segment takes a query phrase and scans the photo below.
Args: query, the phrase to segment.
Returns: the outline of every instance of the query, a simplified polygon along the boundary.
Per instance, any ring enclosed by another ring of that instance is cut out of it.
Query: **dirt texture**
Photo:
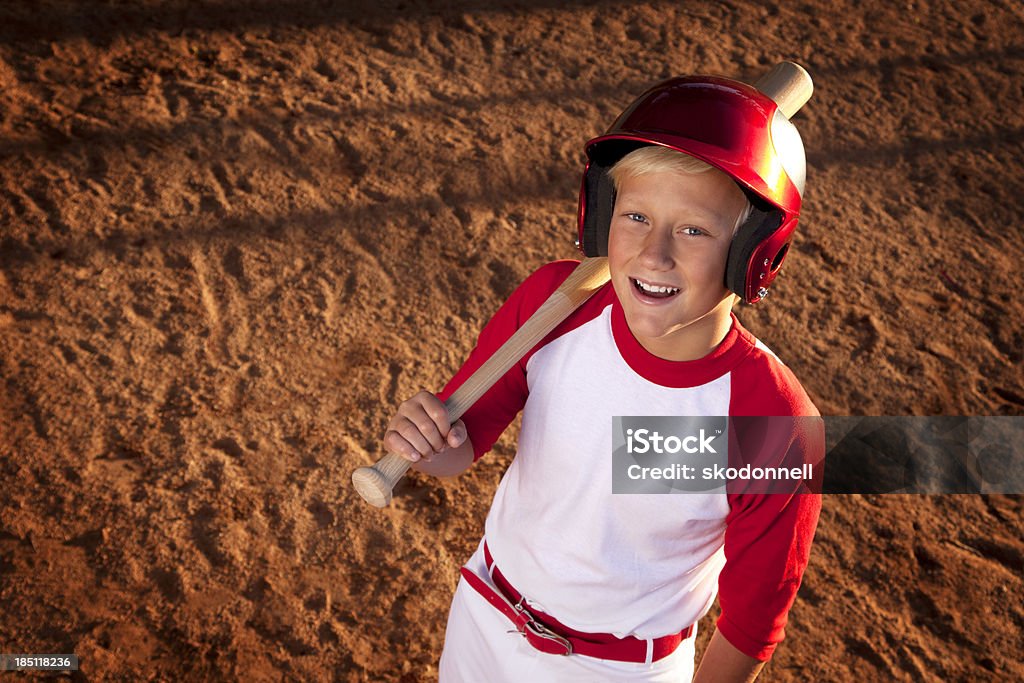
[[[803,63],[816,81],[814,99],[795,117],[808,151],[808,187],[794,248],[769,299],[737,314],[792,368],[825,415],[1021,415],[1024,411],[1022,303],[1024,250],[1024,6],[1012,0],[719,3],[448,0],[145,2],[43,0],[0,3],[0,653],[77,653],[80,680],[435,681],[448,605],[462,563],[476,545],[495,486],[514,452],[515,428],[467,475],[451,481],[410,475],[387,510],[370,509],[350,489],[351,471],[378,458],[385,423],[399,402],[421,388],[439,389],[469,351],[482,324],[525,276],[550,259],[572,257],[583,143],[604,131],[629,101],[659,79],[698,71],[754,81],[781,58]],[[826,496],[812,558],[784,641],[761,681],[1024,680],[1024,505],[1020,496]],[[716,607],[703,624],[701,645],[709,635]]]

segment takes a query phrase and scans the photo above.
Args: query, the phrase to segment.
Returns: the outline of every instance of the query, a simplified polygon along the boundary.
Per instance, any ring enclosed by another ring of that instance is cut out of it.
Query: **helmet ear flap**
[[[615,199],[614,185],[608,173],[610,167],[593,161],[588,168],[584,178],[584,208],[580,237],[580,247],[586,257],[607,256],[610,225]]]
[[[757,201],[748,218],[739,228],[731,243],[727,259],[725,286],[749,304],[762,299],[765,295],[757,293],[762,287],[766,288],[773,278],[777,265],[772,263],[772,269],[766,268],[756,275],[757,265],[751,262],[759,247],[767,242],[780,228],[785,215],[777,209],[764,207],[763,202]]]

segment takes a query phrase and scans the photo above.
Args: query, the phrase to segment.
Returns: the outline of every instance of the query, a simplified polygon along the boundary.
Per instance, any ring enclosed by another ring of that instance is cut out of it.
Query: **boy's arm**
[[[692,683],[749,683],[754,681],[765,663],[745,654],[732,645],[717,629],[712,637],[702,658]]]
[[[809,560],[810,550],[821,507],[821,494],[812,492],[818,484],[816,479],[808,482],[798,479],[786,481],[752,480],[745,490],[728,493],[729,507],[724,542],[725,564],[719,576],[719,599],[721,614],[717,622],[717,635],[750,658],[767,661],[784,636],[787,619]],[[785,465],[810,463],[820,471],[824,453],[824,427],[819,417],[776,418],[734,418],[736,441],[730,444],[730,465],[734,460],[734,444],[742,455],[742,461],[759,465]],[[768,485],[779,491],[770,494]]]
[[[440,400],[447,400],[460,387],[520,329],[528,322],[542,304],[576,271],[577,263],[572,261],[558,261],[539,268],[515,290],[482,330],[475,346],[466,361],[451,380],[437,395]],[[499,379],[461,417],[474,443],[474,458],[479,458],[488,451],[524,406],[529,391],[526,376],[526,365],[535,348],[529,351]]]
[[[548,298],[576,269],[576,262],[563,261],[549,264],[534,273],[522,283],[484,327],[470,356],[451,380],[437,395],[422,391],[402,403],[389,423],[383,442],[386,451],[411,461],[413,469],[436,476],[455,476],[464,471],[491,446],[522,408],[528,393],[525,369],[527,358],[522,358],[499,378],[456,422],[452,422],[445,401],[512,337]]]

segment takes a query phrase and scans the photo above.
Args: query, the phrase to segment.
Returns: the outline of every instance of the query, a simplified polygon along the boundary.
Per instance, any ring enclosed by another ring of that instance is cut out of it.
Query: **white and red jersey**
[[[494,385],[463,417],[478,458],[487,451],[521,410],[523,417],[517,454],[498,487],[484,530],[496,563],[509,581],[539,610],[580,631],[653,638],[676,632],[702,618],[719,593],[722,614],[716,626],[733,645],[752,657],[767,659],[784,634],[784,625],[807,562],[821,502],[817,494],[744,495],[740,494],[612,495],[612,415],[675,416],[819,415],[793,374],[735,319],[724,341],[709,355],[696,361],[672,362],[650,354],[632,336],[610,283],[579,308]],[[483,330],[469,359],[440,394],[445,399],[489,357],[571,273],[577,262],[560,260],[536,271],[511,296]],[[821,461],[825,445],[813,435],[797,435],[782,448],[821,450],[806,460]]]

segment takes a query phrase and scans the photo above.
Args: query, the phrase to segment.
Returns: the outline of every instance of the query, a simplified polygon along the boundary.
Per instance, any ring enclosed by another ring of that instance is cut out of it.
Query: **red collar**
[[[693,361],[671,361],[656,356],[645,349],[634,337],[627,324],[621,304],[614,298],[612,303],[611,324],[614,340],[621,355],[630,368],[649,381],[666,387],[685,388],[700,386],[720,377],[733,369],[753,350],[755,343],[753,336],[741,325],[735,315],[731,313],[732,325],[722,342],[706,356]]]

